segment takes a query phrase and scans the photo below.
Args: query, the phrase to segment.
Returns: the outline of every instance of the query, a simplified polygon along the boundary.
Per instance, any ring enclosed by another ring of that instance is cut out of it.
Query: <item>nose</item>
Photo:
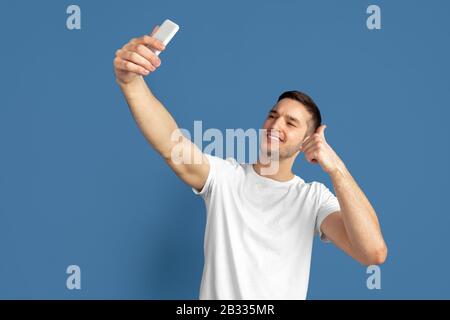
[[[281,121],[282,121],[281,117],[278,117],[278,118],[274,120],[271,124],[270,129],[281,131],[282,124]]]

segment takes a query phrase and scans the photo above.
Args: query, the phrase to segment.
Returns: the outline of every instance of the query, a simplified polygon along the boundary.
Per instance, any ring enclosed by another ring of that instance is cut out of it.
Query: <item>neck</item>
[[[292,172],[292,167],[295,157],[291,158],[283,159],[277,161],[273,160],[264,161],[263,164],[260,159],[253,165],[255,172],[262,176],[278,181],[283,182],[291,180],[295,176]],[[265,171],[272,172],[269,174],[265,174],[263,169],[269,169]],[[268,170],[271,168],[278,168],[278,170]]]

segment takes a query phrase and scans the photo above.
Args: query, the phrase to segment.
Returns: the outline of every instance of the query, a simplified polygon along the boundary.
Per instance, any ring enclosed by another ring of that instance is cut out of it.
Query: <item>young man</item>
[[[207,221],[205,233],[205,261],[199,299],[306,299],[313,237],[316,232],[325,241],[330,241],[358,261],[365,265],[380,264],[385,261],[387,250],[374,209],[341,160],[325,139],[325,125],[321,125],[320,112],[312,99],[299,91],[289,91],[281,95],[265,121],[263,128],[267,130],[267,134],[260,147],[268,157],[263,162],[259,158],[256,164],[240,164],[230,158],[226,160],[202,153],[191,141],[181,135],[178,140],[172,141],[172,134],[180,129],[170,114],[151,92],[143,78],[158,68],[162,62],[149,48],[162,51],[166,48],[151,36],[146,35],[132,40],[116,52],[114,63],[116,79],[125,96],[133,117],[147,140],[181,179],[192,187],[194,192],[204,198],[207,210]],[[330,176],[336,196],[323,184],[316,182],[307,183],[292,173],[292,166],[296,158],[302,151],[309,163],[317,163]],[[174,148],[185,161],[174,161]],[[279,169],[274,172],[266,169],[274,164]]]

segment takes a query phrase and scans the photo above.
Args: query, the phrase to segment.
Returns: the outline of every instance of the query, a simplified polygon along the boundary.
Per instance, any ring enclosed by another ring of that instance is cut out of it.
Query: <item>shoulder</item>
[[[296,189],[301,193],[317,199],[321,197],[322,195],[328,191],[328,189],[325,184],[322,183],[317,181],[311,181],[307,182],[305,181],[301,178],[297,176],[298,177],[296,185]]]
[[[223,158],[208,154],[205,153],[205,155],[211,163],[212,162],[213,162],[218,165],[227,166],[235,166],[240,165],[235,159],[231,157],[223,159]]]
[[[205,154],[209,161],[210,166],[212,170],[217,172],[218,173],[222,173],[236,171],[242,170],[242,169],[245,164],[240,164],[242,163],[237,162],[237,160],[231,157],[225,158],[225,159],[215,156],[209,154]]]
[[[320,182],[316,181],[312,181],[308,183],[309,186],[313,192],[318,193],[322,192],[323,190],[327,188],[326,185]]]

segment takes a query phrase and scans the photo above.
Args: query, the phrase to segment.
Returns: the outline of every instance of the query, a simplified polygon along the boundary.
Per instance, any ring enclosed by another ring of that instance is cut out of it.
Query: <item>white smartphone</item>
[[[157,31],[153,36],[155,38],[159,40],[166,46],[171,40],[178,31],[179,30],[179,26],[175,23],[172,21],[168,19],[166,19],[162,24]],[[157,56],[160,54],[160,51],[154,51]]]

